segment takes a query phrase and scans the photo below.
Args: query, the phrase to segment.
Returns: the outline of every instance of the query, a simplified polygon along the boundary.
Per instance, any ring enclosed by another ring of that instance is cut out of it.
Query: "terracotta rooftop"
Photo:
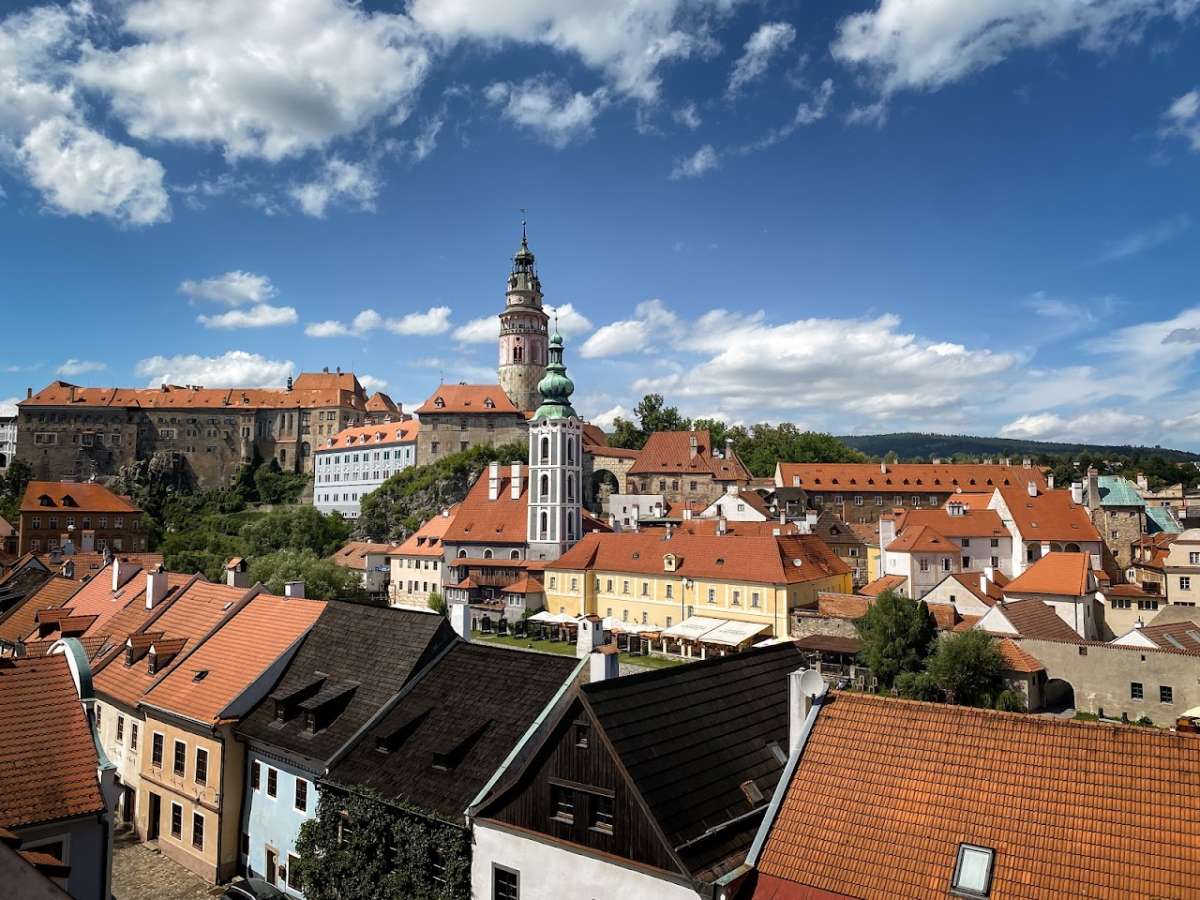
[[[35,628],[37,611],[60,608],[80,587],[79,582],[60,577],[50,577],[41,587],[6,612],[0,620],[0,641],[15,643],[28,635]]]
[[[37,558],[55,574],[62,574],[69,569],[66,563],[71,563],[72,576],[76,582],[92,579],[107,563],[106,553],[76,551],[70,554],[61,553],[56,557],[53,551],[36,554]],[[163,564],[163,557],[161,553],[123,551],[114,554],[114,559],[129,563],[146,570]]]
[[[911,524],[904,528],[884,549],[890,552],[957,554],[961,549],[961,545],[953,542],[931,527],[920,524]]]
[[[1086,553],[1052,552],[1040,558],[1005,586],[1005,594],[1009,596],[1021,596],[1030,594],[1060,595],[1080,597],[1090,593],[1091,557]]]
[[[780,462],[779,466],[781,486],[799,486],[810,492],[904,494],[941,493],[962,491],[981,491],[1006,485],[1017,486],[1023,491],[1030,480],[1043,490],[1046,486],[1041,470],[1035,467],[974,464],[789,463]]]
[[[999,488],[1000,494],[1009,510],[1021,538],[1026,541],[1101,542],[1101,537],[1093,524],[1085,507],[1073,503],[1070,492],[1066,490],[1051,490],[1041,491],[1035,496],[1030,496],[1023,488]]]
[[[27,484],[21,503],[21,513],[67,514],[101,513],[136,514],[142,513],[128,498],[114,493],[98,483],[31,481]],[[66,530],[65,521],[61,527]]]
[[[1026,651],[1015,641],[1009,638],[1001,638],[997,643],[1006,670],[1022,673],[1033,673],[1045,670],[1044,666],[1032,655]]]
[[[282,597],[263,593],[257,595],[225,620],[221,627],[190,653],[144,695],[143,703],[204,724],[214,723],[224,710],[312,626],[326,605],[321,601]]]
[[[502,388],[497,384],[476,385],[458,384],[443,384],[415,411],[420,415],[454,414],[471,413],[503,413],[516,414],[520,412]]]
[[[954,573],[947,576],[961,586],[988,607],[1003,599],[1003,586],[1008,583],[1008,578],[996,569],[993,573],[992,580],[988,580],[986,590],[981,586],[981,582],[984,578],[984,574],[980,572],[972,572]]]
[[[1008,538],[1009,534],[1000,517],[994,510],[970,508],[963,504],[964,508],[961,515],[951,515],[949,505],[956,502],[953,497],[941,508],[905,510],[897,519],[897,531],[903,531],[915,526],[926,526],[945,538]]]
[[[326,444],[318,448],[316,452],[324,452],[363,447],[372,448],[415,442],[421,425],[418,420],[407,420],[403,422],[395,422],[358,426],[345,429],[329,438]]]
[[[527,509],[529,474],[528,468],[523,466],[519,498],[511,498],[511,466],[501,466],[499,494],[496,500],[489,500],[489,469],[485,467],[460,504],[443,536],[443,542],[456,542],[525,544],[527,531]]]
[[[985,628],[988,618],[998,613],[1004,617],[1016,630],[1017,635],[1027,638],[1057,640],[1075,642],[1080,640],[1079,635],[1062,619],[1057,615],[1052,607],[1039,599],[1007,601],[996,605],[977,623],[977,627]]]
[[[331,560],[340,566],[364,571],[367,567],[367,560],[369,555],[386,555],[397,548],[387,543],[379,543],[363,541],[351,541],[332,555]]]
[[[390,396],[382,391],[378,391],[369,398],[366,405],[366,411],[373,413],[386,413],[399,414],[399,409]]]
[[[1193,653],[1200,653],[1200,624],[1185,621],[1158,625],[1151,624],[1138,629],[1138,633],[1159,648],[1166,649],[1184,650]]]
[[[295,379],[292,390],[281,388],[222,388],[208,389],[198,386],[163,385],[157,388],[103,388],[83,387],[59,380],[52,383],[31,397],[17,403],[20,408],[51,406],[140,408],[145,409],[201,409],[221,412],[234,408],[310,408],[340,406],[364,409],[366,396],[352,373],[302,373]]]
[[[857,595],[829,592],[818,592],[818,611],[820,615],[835,618],[854,620],[860,619],[866,615],[873,599]]]
[[[906,583],[907,579],[905,576],[897,575],[884,575],[868,583],[858,590],[858,593],[864,596],[874,597],[886,590],[895,590],[900,588]]]
[[[750,481],[750,474],[735,454],[728,459],[714,455],[709,431],[694,431],[655,432],[650,435],[629,471],[629,475],[667,475],[708,474],[718,481]],[[696,441],[696,454],[692,454],[691,441],[694,437]],[[723,454],[724,448],[716,448]]]
[[[675,556],[675,576],[681,578],[703,578],[766,584],[795,584],[850,573],[851,569],[819,538],[813,535],[759,536],[675,534],[668,540],[663,530],[588,535],[558,560],[547,564],[547,570],[566,569],[663,575],[667,554]]]
[[[1164,730],[1092,723],[834,692],[819,711],[757,864],[762,878],[755,898],[881,897],[942,898],[949,896],[959,848],[964,843],[995,851],[990,897],[1184,897],[1195,893],[1200,826],[1193,813],[1200,799],[1200,738]]]
[[[97,782],[98,757],[91,729],[65,655],[57,655],[0,661],[0,825],[11,827],[102,813],[106,807]]]
[[[796,522],[780,524],[777,520],[759,521],[739,521],[729,520],[726,524],[726,533],[730,535],[753,536],[772,536],[777,530],[782,535],[798,534],[801,530]],[[715,535],[718,527],[718,518],[693,518],[680,522],[675,528],[675,534]]]
[[[432,517],[423,524],[399,546],[391,548],[388,555],[439,558],[443,555],[442,539],[449,528],[458,509],[458,504]]]

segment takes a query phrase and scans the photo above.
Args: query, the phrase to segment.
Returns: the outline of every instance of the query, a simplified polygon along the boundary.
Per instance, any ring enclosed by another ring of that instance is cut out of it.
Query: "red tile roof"
[[[331,560],[339,566],[360,570],[366,570],[368,555],[386,555],[397,548],[387,543],[379,543],[363,541],[351,541],[332,555]]]
[[[676,561],[675,576],[682,578],[704,578],[767,584],[796,584],[850,573],[851,569],[819,538],[813,535],[757,536],[676,534],[668,540],[663,530],[588,535],[559,559],[546,565],[546,569],[591,570],[662,575],[664,571],[664,556],[674,554]]]
[[[413,442],[417,440],[420,424],[416,419],[407,421],[364,425],[345,429],[329,438],[327,443],[318,448],[317,452],[324,452],[332,450],[342,450],[353,447],[380,447]]]
[[[511,498],[511,466],[500,466],[500,492],[496,500],[489,500],[489,469],[485,468],[460,504],[443,536],[443,542],[463,542],[521,544],[526,543],[529,470],[523,466],[519,498]]]
[[[378,413],[388,413],[399,414],[399,409],[390,396],[383,392],[379,391],[372,395],[369,399],[365,407],[367,412]]]
[[[1091,569],[1090,554],[1054,552],[1040,558],[1005,586],[1005,594],[1009,596],[1020,596],[1032,594],[1062,595],[1080,597],[1090,593],[1089,588]]]
[[[947,579],[951,579],[960,585],[987,606],[992,606],[1003,598],[1002,586],[1008,582],[1007,578],[998,570],[993,572],[993,579],[988,582],[986,591],[981,588],[981,581],[984,576],[979,572],[970,572],[948,574]]]
[[[1139,633],[1150,640],[1157,646],[1163,649],[1183,650],[1193,653],[1200,652],[1200,624],[1186,621],[1158,625],[1150,624],[1139,629]]]
[[[1068,542],[1100,542],[1101,537],[1093,524],[1085,507],[1073,503],[1070,492],[1065,490],[1040,491],[1036,496],[1031,496],[1022,488],[1001,488],[1000,493],[1013,518],[1022,539],[1026,541],[1042,540]]]
[[[716,481],[732,481],[749,482],[750,474],[735,454],[726,459],[714,455],[709,431],[656,432],[651,434],[629,471],[630,475],[658,475],[662,474],[685,475],[691,473],[711,475]],[[696,438],[696,455],[692,456],[690,440]]]
[[[292,391],[282,388],[227,388],[207,389],[197,386],[164,385],[147,389],[102,387],[98,388],[81,387],[60,380],[53,382],[32,397],[19,402],[19,407],[56,406],[136,408],[157,409],[209,409],[221,411],[232,408],[311,408],[340,406],[364,409],[365,396],[353,373],[301,373],[295,380]]]
[[[1009,537],[1009,533],[1005,527],[998,513],[991,509],[964,508],[962,515],[951,515],[948,510],[948,504],[956,501],[952,497],[946,506],[935,509],[922,509],[906,510],[899,515],[896,526],[899,532],[918,525],[928,527],[945,538],[997,537]]]
[[[1044,667],[1037,658],[1027,652],[1015,641],[1009,638],[1003,638],[998,641],[997,645],[1003,660],[1004,668],[1010,671],[1022,673],[1035,673],[1044,670]]]
[[[818,611],[820,615],[828,617],[852,620],[860,619],[866,615],[872,602],[871,598],[856,595],[830,592],[819,592],[818,597]]]
[[[857,897],[947,898],[960,844],[967,843],[995,850],[991,897],[1183,897],[1195,894],[1200,827],[1193,812],[1200,801],[1200,738],[1158,729],[1090,723],[835,692],[819,711],[757,864],[760,872],[790,883]]]
[[[957,491],[980,491],[1005,485],[1019,486],[1024,491],[1029,481],[1034,481],[1040,490],[1046,487],[1041,470],[1035,467],[970,464],[788,463],[782,461],[779,465],[782,487],[800,486],[809,492],[900,494],[944,493]]]
[[[858,593],[864,596],[874,597],[886,590],[894,590],[903,586],[907,580],[905,576],[897,575],[884,575],[868,583],[858,590]]]
[[[98,784],[98,758],[90,725],[76,690],[65,654],[0,661],[0,825],[12,827],[104,812],[105,806]]]
[[[61,511],[67,514],[99,513],[140,514],[140,510],[126,497],[113,493],[102,485],[94,483],[31,481],[27,484],[21,505],[21,513],[56,513]],[[43,497],[49,502],[43,503]]]
[[[904,528],[892,542],[885,549],[890,552],[927,553],[957,553],[961,548],[960,544],[951,543],[949,539],[930,527],[924,525],[916,524]]]
[[[1060,618],[1051,606],[1038,599],[1006,601],[992,608],[1001,612],[1021,637],[1076,642],[1080,640],[1079,636],[1064,620]]]
[[[297,640],[306,633],[324,609],[325,602],[258,594],[223,623],[220,628],[175,666],[144,695],[144,704],[205,724],[214,723],[223,710],[246,689]]]
[[[0,640],[15,643],[28,635],[35,627],[37,614],[40,610],[59,609],[80,587],[79,582],[60,577],[51,577],[36,591],[5,613],[0,620]]]
[[[521,413],[500,386],[495,384],[481,385],[451,384],[443,384],[415,411],[420,415],[476,413],[501,413],[516,414]]]
[[[106,564],[106,555],[102,553],[77,551],[71,554],[61,554],[56,558],[52,552],[46,552],[35,554],[44,565],[56,574],[62,574],[69,562],[73,564],[73,579],[78,582],[94,577]],[[122,551],[114,554],[114,558],[148,570],[163,563],[163,556],[159,553]]]
[[[439,558],[443,555],[443,546],[442,539],[449,528],[458,509],[458,504],[433,517],[424,523],[400,545],[391,549],[388,555]]]

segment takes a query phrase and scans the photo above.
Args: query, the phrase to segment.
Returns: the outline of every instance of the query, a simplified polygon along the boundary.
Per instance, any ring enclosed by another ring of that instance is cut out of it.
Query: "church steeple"
[[[563,362],[563,337],[557,332],[557,322],[555,332],[551,337],[549,343],[549,362],[545,369],[545,374],[537,386],[543,401],[534,414],[533,419],[579,417],[569,402],[575,385],[566,373],[566,368]]]
[[[548,350],[547,345],[548,318],[542,306],[542,291],[533,253],[529,246],[526,226],[523,219],[521,244],[513,257],[513,265],[507,280],[505,309],[500,315],[499,360],[498,378],[500,385],[518,408],[527,411],[535,410],[542,400],[536,389],[546,367]]]
[[[549,361],[538,387],[542,401],[530,421],[529,444],[528,544],[530,559],[557,559],[582,537],[582,502],[583,476],[582,423],[570,402],[574,387],[563,362],[563,340],[556,328],[549,342]]]

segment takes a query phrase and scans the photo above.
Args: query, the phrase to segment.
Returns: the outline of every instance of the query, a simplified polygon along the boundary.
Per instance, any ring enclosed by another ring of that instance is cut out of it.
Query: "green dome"
[[[538,390],[544,400],[534,414],[533,419],[579,417],[569,402],[574,389],[574,384],[568,376],[562,360],[563,354],[563,338],[556,330],[549,340],[549,354],[550,360],[546,367],[545,374],[538,384]]]

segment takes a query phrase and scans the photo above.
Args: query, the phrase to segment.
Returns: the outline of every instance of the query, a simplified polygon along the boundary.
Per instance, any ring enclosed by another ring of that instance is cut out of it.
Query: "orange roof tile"
[[[35,628],[37,613],[42,610],[57,609],[63,606],[66,602],[80,587],[79,583],[70,579],[59,577],[51,577],[41,587],[5,613],[4,617],[0,620],[0,640],[14,642],[21,640]]]
[[[850,573],[851,569],[816,535],[758,536],[676,534],[668,540],[664,531],[651,531],[588,535],[559,559],[546,565],[546,569],[590,570],[661,575],[664,571],[664,556],[674,554],[676,561],[675,575],[681,578],[707,578],[765,584],[795,584]]]
[[[874,597],[886,590],[895,590],[903,586],[907,580],[904,576],[898,575],[884,575],[868,583],[858,590],[858,593],[864,596]]]
[[[998,641],[997,645],[1003,660],[1004,668],[1010,671],[1025,673],[1033,673],[1045,670],[1044,666],[1032,655],[1027,652],[1015,641],[1009,638],[1003,638]]]
[[[1000,611],[1021,637],[1056,640],[1079,643],[1080,637],[1064,620],[1060,618],[1051,606],[1038,599],[1005,601],[992,608]]]
[[[235,408],[313,408],[339,406],[365,409],[365,394],[352,373],[301,373],[295,380],[292,391],[282,388],[225,388],[207,389],[197,386],[162,385],[158,388],[81,387],[61,380],[53,382],[29,398],[18,402],[20,407],[58,406],[131,408],[140,409],[204,409],[222,412]]]
[[[364,541],[350,541],[329,558],[339,566],[360,570],[366,570],[368,555],[386,555],[396,548],[387,543],[379,543]]]
[[[141,510],[132,504],[128,497],[117,495],[98,483],[31,481],[27,485],[21,503],[21,513],[56,513],[77,514],[102,512],[132,514],[140,514]]]
[[[501,413],[516,414],[521,413],[500,386],[495,384],[481,385],[453,384],[443,384],[415,411],[420,415],[454,414],[469,413]]]
[[[964,508],[962,515],[951,515],[948,510],[948,504],[956,501],[952,497],[946,506],[935,509],[919,509],[907,510],[900,515],[897,522],[897,531],[920,525],[927,526],[940,535],[948,538],[993,537],[1008,537],[1009,533],[1005,527],[998,513],[991,509]]]
[[[143,703],[201,723],[210,724],[282,654],[311,627],[326,605],[321,601],[283,597],[259,593],[234,613],[209,637],[174,667],[143,696]]]
[[[97,778],[98,758],[92,733],[64,654],[0,661],[0,826],[18,826],[104,812],[105,806]]]
[[[333,450],[342,450],[353,447],[380,447],[415,442],[421,425],[416,419],[407,421],[365,425],[344,429],[328,439],[327,443],[318,448],[316,452],[327,452]]]
[[[511,498],[512,466],[501,466],[499,492],[497,500],[489,500],[489,469],[485,468],[460,504],[443,536],[443,542],[468,542],[525,544],[527,531],[528,469],[523,467],[519,498]]]
[[[818,612],[823,616],[853,620],[860,619],[866,615],[872,599],[858,595],[826,592],[819,592],[818,597]]]
[[[957,491],[980,491],[1005,485],[1018,486],[1024,491],[1029,481],[1034,481],[1040,490],[1046,487],[1041,470],[1035,467],[972,464],[794,463],[780,462],[779,467],[783,487],[799,486],[810,492],[897,494],[945,493]]]
[[[750,474],[735,454],[728,459],[714,455],[709,431],[694,431],[656,432],[651,434],[630,469],[628,474],[677,474],[700,473],[710,474],[716,481],[734,481],[749,482]],[[690,440],[696,438],[696,455],[692,456]]]
[[[1022,488],[999,488],[1000,492],[1023,540],[1044,540],[1070,542],[1099,542],[1101,538],[1084,507],[1073,503],[1070,492],[1065,490],[1040,491],[1036,496],[1031,496]]]
[[[442,539],[449,528],[458,509],[457,503],[440,514],[432,517],[424,523],[400,545],[391,549],[388,555],[440,558],[443,553]]]
[[[1193,812],[1200,799],[1200,741],[1195,736],[1151,728],[1076,722],[1044,717],[834,692],[819,710],[758,861],[760,872],[795,885],[857,897],[947,898],[960,844],[967,843],[995,850],[991,897],[1184,897],[1196,893],[1198,826]],[[1153,773],[1148,777],[1131,779],[1130,772]]]
[[[1188,621],[1181,621],[1157,625],[1146,625],[1139,629],[1139,633],[1150,640],[1157,646],[1163,649],[1183,650],[1192,653],[1200,653],[1200,624]]]
[[[967,572],[950,574],[946,578],[953,580],[986,605],[991,606],[1003,598],[1002,585],[1008,581],[999,571],[994,571],[992,580],[988,581],[986,592],[981,586],[981,581],[985,576],[980,572]]]
[[[102,553],[77,551],[71,554],[60,554],[56,557],[53,552],[43,552],[35,555],[48,568],[56,574],[63,574],[67,569],[67,563],[72,563],[73,579],[78,582],[94,577],[107,564],[106,555]],[[159,553],[124,551],[114,554],[114,558],[124,562],[128,562],[143,569],[149,569],[163,564],[163,556]]]
[[[400,410],[390,396],[382,391],[378,391],[369,398],[366,405],[367,412],[376,413],[386,413],[399,414]]]
[[[928,526],[917,524],[905,527],[891,543],[885,548],[888,552],[945,553],[957,553],[962,545],[952,543],[949,539]]]
[[[1047,594],[1080,597],[1089,593],[1089,576],[1091,572],[1091,557],[1085,553],[1052,552],[1037,560],[1005,587],[1005,595],[1018,596],[1030,594]]]
[[[775,520],[749,522],[729,520],[726,524],[726,533],[730,535],[768,536],[773,535],[777,529],[781,535],[796,534],[800,532],[799,526],[795,521],[782,524]],[[680,522],[675,528],[675,533],[715,535],[718,527],[718,518],[693,518]]]

